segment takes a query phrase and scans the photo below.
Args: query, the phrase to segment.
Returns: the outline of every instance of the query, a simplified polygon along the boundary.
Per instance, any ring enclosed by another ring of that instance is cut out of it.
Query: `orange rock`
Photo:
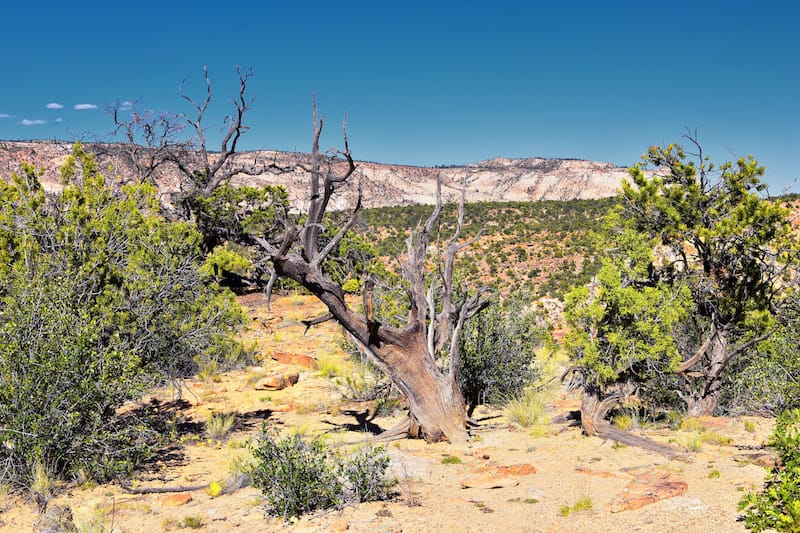
[[[530,464],[517,464],[519,465],[503,466],[498,467],[498,473],[505,475],[518,476],[528,475],[535,474],[536,470],[534,466]]]
[[[299,374],[295,373],[290,373],[292,374],[274,375],[265,377],[256,382],[254,388],[257,390],[281,390],[292,386],[298,382]]]
[[[162,497],[161,500],[163,506],[181,506],[186,504],[192,501],[192,496],[188,493],[174,493]]]
[[[575,467],[576,472],[599,477],[604,478],[619,478],[626,479],[629,477],[620,474],[606,471],[595,470],[580,466]]]
[[[284,364],[294,365],[309,369],[316,370],[318,367],[316,359],[307,355],[299,354],[294,354],[276,351],[272,355],[273,359]]]
[[[688,483],[677,479],[671,472],[649,471],[641,474],[626,486],[623,492],[612,504],[609,510],[613,513],[637,509],[661,500],[685,494],[688,489]]]

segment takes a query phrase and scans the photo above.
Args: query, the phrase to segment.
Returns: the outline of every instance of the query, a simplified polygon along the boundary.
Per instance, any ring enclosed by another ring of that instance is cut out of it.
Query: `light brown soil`
[[[741,462],[741,455],[762,446],[773,425],[769,419],[747,418],[756,425],[747,432],[743,419],[703,419],[704,431],[673,431],[657,428],[639,431],[651,438],[678,446],[702,439],[701,450],[689,453],[691,462],[672,461],[650,453],[583,436],[578,427],[564,422],[529,431],[509,424],[500,410],[479,409],[476,414],[482,425],[467,445],[431,444],[409,439],[390,443],[391,473],[399,479],[396,496],[390,501],[369,503],[306,516],[289,524],[267,515],[267,505],[255,488],[247,487],[212,498],[204,489],[189,491],[191,502],[171,506],[166,494],[130,494],[118,485],[66,486],[49,504],[71,507],[75,524],[83,531],[148,532],[190,530],[187,524],[203,523],[196,531],[238,531],[478,532],[643,531],[674,532],[745,531],[735,507],[745,492],[761,487],[767,471],[761,466]],[[365,420],[372,430],[389,428],[401,418],[369,418],[373,406],[345,400],[347,364],[343,363],[336,325],[327,322],[303,335],[304,328],[298,321],[321,311],[309,298],[297,296],[278,298],[270,315],[261,306],[260,295],[242,299],[254,319],[242,336],[256,343],[264,361],[260,367],[228,373],[208,381],[189,381],[184,414],[191,421],[203,423],[210,412],[236,412],[240,423],[224,442],[211,442],[200,432],[184,435],[182,445],[163,461],[159,470],[135,474],[136,487],[206,485],[231,479],[232,462],[249,457],[245,444],[264,422],[312,436],[326,431],[333,445],[362,441],[370,435],[364,432]],[[30,532],[38,516],[34,505],[18,494],[0,499],[0,530]],[[318,371],[286,367],[268,359],[273,350],[316,356],[334,376],[322,377]],[[278,392],[254,391],[253,384],[260,376],[276,371],[300,372],[297,385]],[[628,500],[657,499],[653,489],[634,482],[663,479],[680,494],[629,510],[620,510]],[[577,399],[557,390],[551,398],[548,414],[552,417],[577,409]],[[589,510],[571,510],[581,499],[592,502]],[[461,464],[442,464],[443,457],[459,457]],[[159,395],[167,401],[171,393],[166,390]]]

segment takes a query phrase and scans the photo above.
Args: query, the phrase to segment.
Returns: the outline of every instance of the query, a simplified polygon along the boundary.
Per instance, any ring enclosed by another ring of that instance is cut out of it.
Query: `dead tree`
[[[356,167],[350,152],[345,124],[343,150],[324,153],[319,149],[324,120],[318,117],[314,101],[314,129],[311,155],[300,157],[296,167],[306,172],[310,178],[307,216],[301,224],[296,217],[285,216],[282,234],[245,235],[246,244],[255,243],[262,253],[257,266],[262,272],[272,271],[267,293],[277,276],[285,276],[302,285],[326,305],[329,312],[323,319],[335,319],[387,375],[408,400],[409,418],[384,436],[417,435],[431,441],[463,442],[467,439],[465,402],[460,388],[458,338],[465,320],[487,305],[485,287],[471,293],[453,285],[453,272],[456,254],[471,242],[460,242],[463,222],[463,197],[455,232],[433,262],[428,252],[442,209],[441,185],[437,183],[437,203],[426,223],[413,231],[408,240],[408,255],[401,268],[409,303],[409,311],[404,327],[383,324],[372,311],[372,281],[365,282],[363,313],[356,312],[345,300],[344,291],[325,270],[325,261],[332,257],[344,237],[355,226],[361,207],[361,193],[340,230],[330,239],[322,238],[325,216],[334,193],[354,178]],[[244,121],[252,101],[245,95],[251,72],[237,69],[240,83],[238,96],[233,99],[235,110],[227,119],[220,150],[214,154],[208,150],[202,121],[213,96],[208,72],[205,68],[206,96],[202,101],[180,94],[194,109],[193,116],[180,115],[195,135],[194,143],[171,143],[167,138],[151,137],[162,149],[159,156],[179,170],[180,190],[171,207],[176,218],[198,222],[193,202],[199,198],[209,198],[236,175],[291,172],[296,169],[280,167],[276,162],[240,161],[235,157],[239,140],[248,129]],[[204,228],[199,227],[206,237],[214,237],[214,228]],[[440,368],[436,356],[447,361],[446,368]],[[309,326],[322,320],[310,320]],[[436,267],[431,275],[431,262]]]
[[[268,172],[281,173],[293,170],[283,167],[274,159],[269,161],[239,157],[238,146],[241,139],[250,129],[245,120],[252,107],[253,99],[247,95],[248,84],[253,74],[252,69],[236,68],[239,84],[238,94],[231,100],[234,110],[223,119],[222,136],[218,150],[211,150],[205,132],[205,115],[212,101],[213,93],[208,69],[204,66],[205,94],[201,101],[186,95],[181,85],[178,92],[193,110],[191,114],[183,113],[179,114],[158,112],[149,109],[139,110],[136,104],[118,104],[108,109],[116,125],[111,138],[122,140],[116,150],[135,174],[137,179],[158,186],[166,167],[177,170],[177,192],[164,207],[167,215],[187,220],[193,220],[192,200],[201,197],[210,197],[218,187],[230,183],[235,176],[258,176]],[[183,135],[187,128],[191,135]]]
[[[350,152],[345,124],[343,150],[322,154],[319,145],[324,120],[318,117],[314,102],[314,131],[312,151],[307,169],[310,179],[308,214],[305,224],[289,226],[281,242],[272,244],[265,239],[257,240],[271,257],[276,273],[299,283],[325,304],[329,313],[316,322],[333,318],[350,334],[408,400],[409,416],[402,424],[386,433],[384,437],[405,435],[420,436],[431,442],[446,440],[456,443],[467,440],[465,404],[460,386],[458,338],[465,321],[487,304],[485,287],[470,295],[453,286],[453,271],[456,255],[472,241],[460,242],[463,219],[463,197],[455,231],[442,250],[441,262],[434,276],[429,276],[431,239],[442,211],[441,183],[437,183],[437,203],[424,225],[411,232],[407,242],[407,257],[401,266],[409,304],[407,320],[403,327],[395,327],[382,323],[372,310],[372,282],[365,283],[363,295],[363,313],[356,312],[345,300],[344,290],[323,270],[325,261],[355,224],[361,208],[361,191],[349,217],[333,238],[326,243],[320,242],[320,233],[327,208],[335,191],[354,176],[356,167]],[[440,368],[436,361],[439,354],[447,354],[447,368]]]
[[[216,225],[207,223],[199,215],[197,207],[198,201],[212,196],[217,189],[228,184],[237,176],[258,176],[266,173],[277,174],[291,172],[293,168],[281,166],[275,158],[268,160],[240,156],[238,149],[240,140],[250,130],[245,118],[252,108],[253,98],[247,95],[248,84],[252,76],[252,69],[236,68],[239,84],[238,94],[231,100],[233,111],[224,118],[219,149],[215,151],[210,148],[206,134],[205,116],[212,102],[213,93],[208,69],[204,66],[205,94],[201,100],[188,96],[179,86],[179,93],[193,110],[190,114],[184,113],[159,112],[148,109],[139,109],[137,103],[118,104],[109,108],[115,127],[111,137],[120,141],[114,144],[95,144],[94,149],[118,162],[117,166],[127,169],[136,181],[149,183],[161,189],[161,208],[165,216],[172,220],[186,220],[196,222],[204,237],[204,248],[208,251],[232,237]],[[249,278],[237,277],[237,282],[249,286],[263,286],[262,275],[268,273],[269,279],[265,293],[269,293],[277,278],[269,261],[258,257],[254,274]]]

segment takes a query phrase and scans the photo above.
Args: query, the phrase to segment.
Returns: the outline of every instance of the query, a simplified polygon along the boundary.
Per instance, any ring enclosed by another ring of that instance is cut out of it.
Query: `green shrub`
[[[618,428],[625,431],[631,430],[635,426],[633,417],[629,414],[625,413],[620,413],[613,416],[612,420],[612,424]]]
[[[200,361],[216,360],[226,366],[239,350],[231,334],[244,317],[231,294],[222,294],[202,276],[201,236],[191,224],[169,222],[160,217],[154,188],[146,185],[126,185],[112,191],[90,157],[78,145],[62,169],[63,191],[46,196],[34,170],[28,166],[8,184],[0,179],[0,444],[0,482],[25,487],[32,475],[32,465],[45,464],[55,479],[70,479],[85,475],[97,480],[128,474],[137,461],[152,454],[166,425],[156,410],[134,409],[121,416],[116,412],[124,403],[136,399],[151,385],[196,372]]]
[[[343,503],[344,486],[341,480],[341,465],[328,451],[325,442],[318,438],[305,442],[298,433],[279,440],[275,435],[263,429],[252,451],[257,462],[251,474],[253,484],[262,491],[270,505],[273,513],[281,516],[285,519],[315,510],[336,507]]]
[[[525,293],[516,293],[505,300],[504,305],[492,305],[465,323],[459,342],[461,357],[460,377],[463,394],[471,409],[482,403],[499,403],[519,393],[541,375],[541,370],[535,363],[535,351],[544,345],[548,336],[547,329],[532,306],[532,297]]]
[[[343,457],[329,450],[324,441],[319,437],[305,442],[298,433],[279,440],[274,431],[264,427],[252,447],[255,463],[250,473],[254,486],[261,490],[271,507],[271,512],[286,519],[316,510],[339,507],[350,502],[354,503],[384,499],[396,481],[387,478],[385,473],[389,460],[384,448],[365,445],[358,448],[348,457]]]
[[[796,356],[800,348],[800,332],[793,326],[781,326],[770,338],[748,349],[742,356],[733,360],[723,388],[721,401],[724,412],[730,415],[753,414],[774,417],[786,410],[800,407],[800,359]]]
[[[776,450],[779,456],[781,466],[775,468],[766,482],[761,493],[749,493],[739,503],[739,511],[745,511],[744,520],[747,528],[756,532],[772,529],[783,532],[800,532],[800,409],[793,409],[784,412],[777,420],[775,429],[770,443]]]
[[[364,443],[358,447],[345,458],[342,470],[345,480],[345,501],[359,503],[387,499],[390,489],[398,482],[393,478],[387,478],[386,471],[389,465],[389,458],[384,447],[375,447]]]

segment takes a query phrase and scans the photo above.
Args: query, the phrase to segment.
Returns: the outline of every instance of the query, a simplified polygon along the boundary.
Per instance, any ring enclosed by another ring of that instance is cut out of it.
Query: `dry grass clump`
[[[529,428],[540,423],[544,422],[546,402],[544,392],[535,388],[526,388],[518,395],[507,400],[505,407],[505,413],[508,418],[509,422],[513,423],[525,428]]]
[[[206,433],[208,437],[213,440],[220,441],[225,439],[235,426],[237,419],[236,413],[210,413],[206,420]]]

